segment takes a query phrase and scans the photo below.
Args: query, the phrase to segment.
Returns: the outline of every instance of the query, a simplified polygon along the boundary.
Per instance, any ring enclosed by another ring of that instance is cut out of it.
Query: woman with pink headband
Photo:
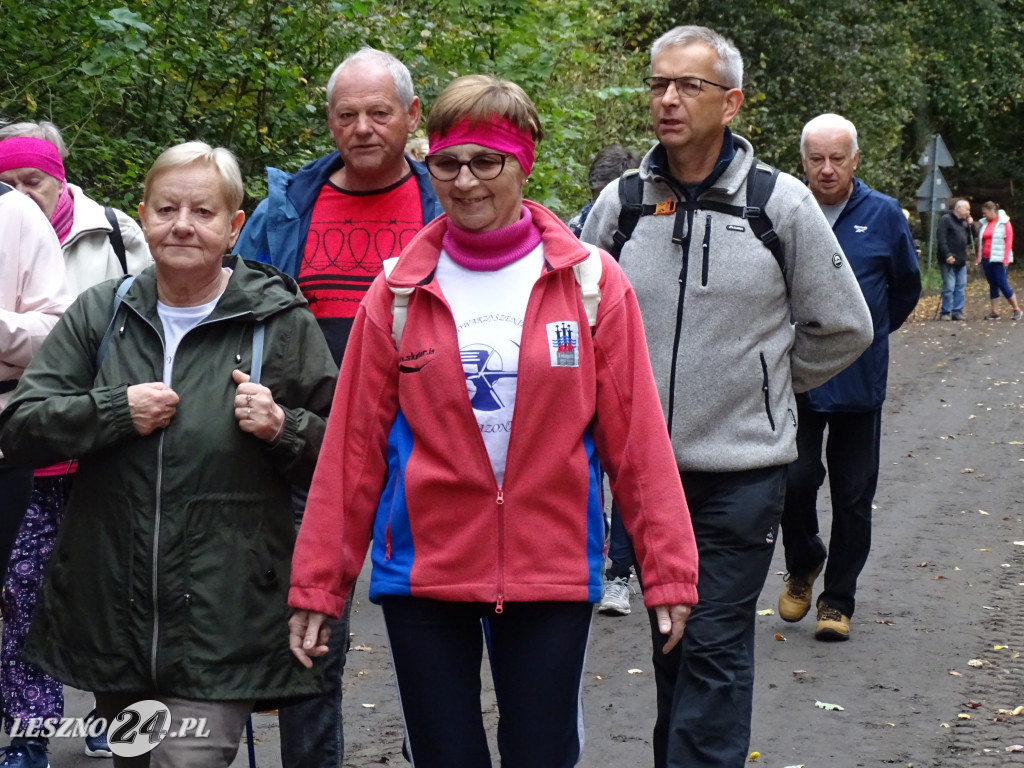
[[[437,98],[427,124],[431,150],[425,161],[445,214],[423,229],[370,289],[355,320],[294,556],[290,590],[292,651],[306,666],[326,650],[325,616],[339,616],[372,540],[371,600],[383,606],[412,760],[418,768],[485,768],[492,765],[480,703],[482,650],[486,641],[500,717],[497,740],[502,768],[564,768],[577,764],[582,750],[581,680],[593,608],[601,596],[604,530],[601,467],[605,467],[643,570],[645,600],[671,647],[680,639],[690,607],[696,602],[696,551],[687,509],[653,378],[635,295],[613,259],[580,243],[552,211],[522,198],[542,132],[536,108],[518,85],[478,74],[457,79]],[[598,304],[588,277],[599,264]]]
[[[0,128],[0,179],[32,199],[48,218],[60,242],[64,259],[66,287],[73,297],[95,284],[129,273],[137,274],[153,262],[140,227],[128,215],[100,205],[85,195],[81,188],[67,182],[63,160],[67,151],[57,126],[46,121],[17,123]],[[64,715],[63,685],[22,658],[24,644],[74,475],[75,462],[66,461],[36,470],[32,495],[19,529],[4,580],[3,599],[4,632],[0,649],[0,697],[3,703],[4,729],[10,731],[15,718],[23,723]],[[0,766],[13,765],[29,767],[46,766],[46,739],[15,736]],[[112,756],[105,735],[85,738],[85,754],[94,757]]]

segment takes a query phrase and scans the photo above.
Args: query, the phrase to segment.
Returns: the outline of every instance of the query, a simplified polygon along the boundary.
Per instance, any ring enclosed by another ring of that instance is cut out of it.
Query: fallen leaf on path
[[[970,720],[971,716],[965,713],[961,713],[957,715],[958,719],[963,720]]]
[[[760,757],[760,753],[756,751],[749,753],[748,760],[752,762],[758,761]]]
[[[963,676],[961,675],[963,674],[958,671],[954,670],[949,670],[948,674],[949,674],[953,676]]]
[[[891,620],[880,620],[876,619],[874,623],[879,624],[890,626],[894,625],[894,622]]]
[[[989,513],[983,510],[978,510],[979,512],[979,514],[987,516],[989,515]]]
[[[977,709],[981,707],[982,703],[978,701],[974,700],[970,700],[963,706],[973,709]]]
[[[801,764],[797,765],[786,766],[783,768],[805,768],[804,764]]]
[[[942,728],[947,728],[947,729],[951,727],[950,724],[946,723],[941,723],[940,726]]]
[[[1014,541],[1013,544],[1019,546],[1024,546],[1024,541]]]
[[[364,708],[371,709],[375,708],[376,705],[372,703],[363,703],[361,706]]]
[[[769,609],[758,610],[756,615],[763,616],[767,616],[774,615],[775,611],[769,608]]]
[[[1004,645],[995,645],[994,647],[993,645],[993,650],[1001,650],[1006,649],[1010,646]]]
[[[637,674],[642,674],[644,670],[637,668],[634,668],[627,670],[628,674],[634,675]]]
[[[777,641],[786,642],[787,642],[787,640],[785,636],[780,633],[775,633],[774,637]]]
[[[916,567],[928,567],[929,565],[930,564],[926,561],[921,563]]]
[[[1020,706],[1012,710],[1006,709],[998,709],[997,714],[1008,716],[1016,716],[1024,713],[1024,706]]]
[[[1017,753],[1024,753],[1024,745],[1013,745],[1006,747],[1006,752]]]
[[[992,663],[986,660],[980,659],[972,659],[967,662],[969,666],[977,668],[992,666]]]
[[[944,579],[948,578],[943,575],[938,575],[934,578],[937,580],[946,580]]]
[[[601,680],[605,679],[605,676],[600,675],[596,675],[594,679]]]
[[[962,475],[963,474],[973,473],[976,471],[972,468],[965,468],[961,470]]]
[[[353,645],[350,650],[357,651],[372,651],[372,647],[361,645]]]
[[[992,550],[989,548],[983,548],[981,549],[976,550],[982,552],[988,552]]]
[[[843,707],[839,705],[835,704],[827,703],[820,701],[815,701],[815,707],[829,711],[845,711]]]

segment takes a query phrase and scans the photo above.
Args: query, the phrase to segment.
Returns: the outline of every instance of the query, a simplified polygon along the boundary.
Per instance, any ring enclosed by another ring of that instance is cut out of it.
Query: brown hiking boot
[[[850,629],[850,617],[844,615],[838,610],[831,607],[819,599],[817,606],[817,616],[818,622],[814,637],[821,641],[844,641],[849,639]]]
[[[778,609],[780,617],[786,622],[798,622],[809,612],[814,584],[824,565],[822,562],[813,572],[804,576],[798,576],[791,573],[784,577],[785,584],[778,601]]]

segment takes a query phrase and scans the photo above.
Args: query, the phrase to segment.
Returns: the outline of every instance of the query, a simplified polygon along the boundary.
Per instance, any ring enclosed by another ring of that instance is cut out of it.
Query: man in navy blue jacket
[[[911,232],[898,201],[871,189],[854,176],[859,160],[856,128],[851,122],[835,114],[823,114],[806,123],[801,136],[801,158],[810,189],[827,218],[857,278],[873,319],[874,342],[854,363],[821,386],[798,396],[797,460],[789,467],[782,530],[788,576],[779,600],[779,614],[785,621],[798,622],[810,610],[814,582],[824,566],[824,589],[818,597],[816,639],[827,641],[848,640],[858,578],[870,549],[872,503],[878,479],[881,411],[886,391],[889,346],[888,335],[900,327],[916,306],[921,290],[920,272]],[[832,533],[827,549],[819,534],[816,505],[817,493],[826,476],[822,447],[826,426],[829,432],[825,452],[833,509]]]

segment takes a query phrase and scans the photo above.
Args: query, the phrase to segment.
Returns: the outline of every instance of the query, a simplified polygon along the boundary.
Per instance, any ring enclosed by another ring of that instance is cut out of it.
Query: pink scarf
[[[506,227],[480,233],[468,232],[457,227],[449,221],[442,243],[444,249],[454,262],[467,269],[474,271],[493,271],[513,263],[532,251],[541,241],[541,233],[532,220],[532,213],[523,205],[521,218],[516,222]]]

